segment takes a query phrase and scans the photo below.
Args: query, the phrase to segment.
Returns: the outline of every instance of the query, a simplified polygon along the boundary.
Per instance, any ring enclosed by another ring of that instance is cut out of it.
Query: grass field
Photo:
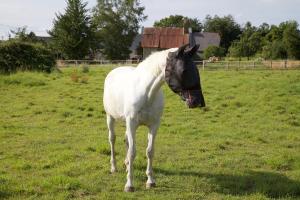
[[[156,142],[156,151],[154,165],[157,188],[145,190],[146,174],[146,162],[145,151],[147,139],[147,128],[139,127],[137,135],[137,155],[134,166],[136,192],[128,194],[123,192],[126,176],[123,164],[125,154],[124,133],[125,129],[123,124],[119,123],[116,129],[117,133],[116,149],[119,172],[113,175],[109,173],[110,166],[109,162],[110,154],[102,100],[103,85],[104,77],[113,67],[90,68],[89,72],[83,73],[79,68],[75,74],[75,68],[63,69],[61,73],[44,74],[40,73],[19,73],[9,76],[0,75],[0,199],[172,199],[300,199],[300,71],[293,70],[281,71],[202,71],[202,82],[207,108],[188,110],[183,102],[164,85],[166,101],[164,114]]]

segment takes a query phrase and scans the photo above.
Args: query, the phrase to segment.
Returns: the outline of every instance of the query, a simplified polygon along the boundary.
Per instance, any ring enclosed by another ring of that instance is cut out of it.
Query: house
[[[165,49],[173,48],[182,46],[182,45],[190,43],[191,45],[198,44],[201,46],[198,50],[198,53],[201,54],[203,53],[204,49],[211,45],[218,46],[220,45],[220,37],[218,33],[202,32],[188,33],[182,28],[168,27],[166,28],[144,28],[142,35],[141,42],[141,46],[143,49],[143,58],[145,58],[151,54],[151,53]]]
[[[142,39],[141,46],[143,49],[143,58],[145,58],[151,54],[151,53],[165,49],[167,49],[181,46],[189,43],[189,34],[185,34],[184,28],[179,28],[172,27],[168,28],[144,28],[142,35]]]
[[[191,34],[193,39],[192,43],[194,43],[200,45],[198,51],[201,55],[205,49],[210,46],[219,46],[220,44],[221,39],[219,34],[218,33],[208,32],[196,32]]]
[[[141,48],[141,44],[142,36],[143,35],[139,34],[137,35],[136,35],[129,49],[130,49],[131,52],[129,56],[131,60],[140,60],[142,57]]]

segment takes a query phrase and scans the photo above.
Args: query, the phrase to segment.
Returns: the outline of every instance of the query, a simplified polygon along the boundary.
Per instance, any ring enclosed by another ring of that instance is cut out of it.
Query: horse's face
[[[176,52],[169,53],[165,73],[165,78],[167,83],[171,90],[181,96],[181,97],[187,104],[189,108],[201,107],[205,107],[205,103],[201,88],[199,72],[195,64],[192,59],[193,56],[196,52],[199,47],[198,45],[188,49],[187,48],[188,45],[181,46]]]

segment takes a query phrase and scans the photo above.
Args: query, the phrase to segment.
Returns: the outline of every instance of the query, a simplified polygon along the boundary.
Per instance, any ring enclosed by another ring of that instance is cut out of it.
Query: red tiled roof
[[[189,43],[189,35],[184,33],[184,28],[145,28],[143,33],[141,46],[144,48],[161,48],[165,49],[169,48],[178,47],[183,45]]]

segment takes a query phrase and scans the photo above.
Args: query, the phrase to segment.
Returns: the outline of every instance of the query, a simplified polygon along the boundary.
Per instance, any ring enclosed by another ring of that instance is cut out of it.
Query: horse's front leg
[[[129,118],[127,119],[126,120],[126,135],[128,143],[127,158],[126,158],[128,162],[127,167],[127,181],[124,190],[126,192],[132,192],[134,191],[133,182],[133,162],[136,154],[135,137],[137,127],[137,123],[133,120]]]
[[[148,189],[154,187],[155,187],[155,181],[153,175],[153,170],[152,166],[154,154],[154,146],[155,138],[159,124],[159,121],[158,123],[149,127],[148,140],[148,145],[146,151],[147,161],[147,165],[146,174],[148,178],[146,184],[146,188]]]

